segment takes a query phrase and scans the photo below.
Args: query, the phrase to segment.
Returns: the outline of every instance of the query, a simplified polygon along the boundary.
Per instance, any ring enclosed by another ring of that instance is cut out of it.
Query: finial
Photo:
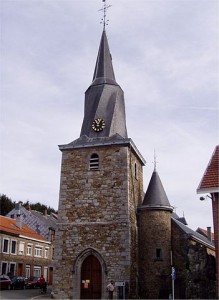
[[[102,2],[104,2],[103,8],[97,11],[102,11],[103,13],[103,18],[101,20],[100,24],[103,24],[103,28],[105,31],[105,26],[108,25],[109,20],[106,20],[106,12],[108,8],[112,6],[113,5],[108,5],[106,4],[106,0],[102,0]]]
[[[154,163],[153,161],[154,165],[154,171],[156,171],[157,164],[158,162],[157,161],[156,152],[154,148]]]

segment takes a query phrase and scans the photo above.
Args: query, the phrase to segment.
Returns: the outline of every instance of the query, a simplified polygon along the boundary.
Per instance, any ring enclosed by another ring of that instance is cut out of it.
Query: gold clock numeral
[[[97,132],[98,132],[102,131],[105,127],[106,126],[105,121],[100,118],[98,118],[94,120],[92,124],[92,129]]]

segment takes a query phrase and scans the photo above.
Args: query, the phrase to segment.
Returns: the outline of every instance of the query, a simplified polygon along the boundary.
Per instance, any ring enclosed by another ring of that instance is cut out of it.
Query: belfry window
[[[92,154],[90,158],[90,162],[89,169],[92,170],[98,170],[99,168],[99,157],[98,155],[94,153],[95,154]]]

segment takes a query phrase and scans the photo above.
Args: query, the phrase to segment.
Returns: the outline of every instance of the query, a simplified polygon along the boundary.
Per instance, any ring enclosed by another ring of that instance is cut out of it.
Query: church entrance
[[[91,254],[87,257],[85,259],[82,264],[81,271],[81,299],[101,299],[102,274],[101,265],[99,261],[95,256]]]

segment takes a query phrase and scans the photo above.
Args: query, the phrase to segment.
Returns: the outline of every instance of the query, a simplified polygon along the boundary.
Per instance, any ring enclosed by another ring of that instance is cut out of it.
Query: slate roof
[[[155,170],[154,170],[151,178],[145,195],[144,198],[142,206],[152,209],[156,209],[173,210],[172,206],[170,204],[163,186],[157,171]]]
[[[0,232],[3,233],[7,233],[19,236],[26,237],[32,239],[37,239],[37,240],[45,242],[47,240],[38,234],[24,223],[22,225],[20,229],[16,224],[16,220],[8,217],[0,216]]]
[[[206,229],[204,229],[197,227],[199,228],[195,231],[203,235],[208,238],[208,233]],[[211,240],[214,241],[214,234],[215,233],[211,232]]]
[[[172,214],[172,216],[173,218],[179,221],[185,225],[189,225],[188,224],[184,216],[183,217],[179,217],[174,211]]]
[[[113,69],[112,60],[105,30],[103,30],[98,53],[96,63],[93,79],[93,81],[85,93],[85,101],[84,118],[81,130],[80,136],[86,136],[91,138],[102,137],[109,137],[118,134],[124,138],[128,137],[127,136],[125,106],[124,95],[123,91],[116,81]],[[97,117],[105,121],[105,128],[101,131],[97,132],[92,129],[92,123]]]
[[[214,245],[215,244],[208,239],[208,238],[197,232],[188,227],[178,220],[175,219],[173,215],[172,217],[172,221],[186,234],[188,238],[191,238],[204,244],[213,249],[215,249]]]
[[[197,189],[197,193],[212,193],[219,192],[219,145],[217,145],[215,149],[207,167],[199,185]]]
[[[93,81],[91,85],[96,85],[100,84],[105,83],[116,85],[117,85],[114,73],[112,62],[112,58],[110,52],[107,38],[105,29],[103,32],[101,38],[99,49],[97,57],[95,69],[93,77]]]
[[[134,143],[131,138],[124,138],[118,134],[108,137],[101,137],[91,138],[85,135],[84,135],[79,138],[68,144],[63,145],[59,145],[59,149],[62,151],[77,148],[95,147],[110,145],[122,145],[131,147],[136,154],[137,154],[143,165],[145,165],[146,162]]]
[[[23,223],[29,226],[33,230],[42,236],[47,240],[51,239],[50,238],[49,233],[49,228],[53,228],[55,231],[57,220],[57,216],[54,214],[48,215],[44,215],[40,212],[32,210],[28,210],[24,207],[22,206],[21,205],[20,210],[22,221]],[[16,217],[16,210],[15,208],[6,215],[9,217]]]

